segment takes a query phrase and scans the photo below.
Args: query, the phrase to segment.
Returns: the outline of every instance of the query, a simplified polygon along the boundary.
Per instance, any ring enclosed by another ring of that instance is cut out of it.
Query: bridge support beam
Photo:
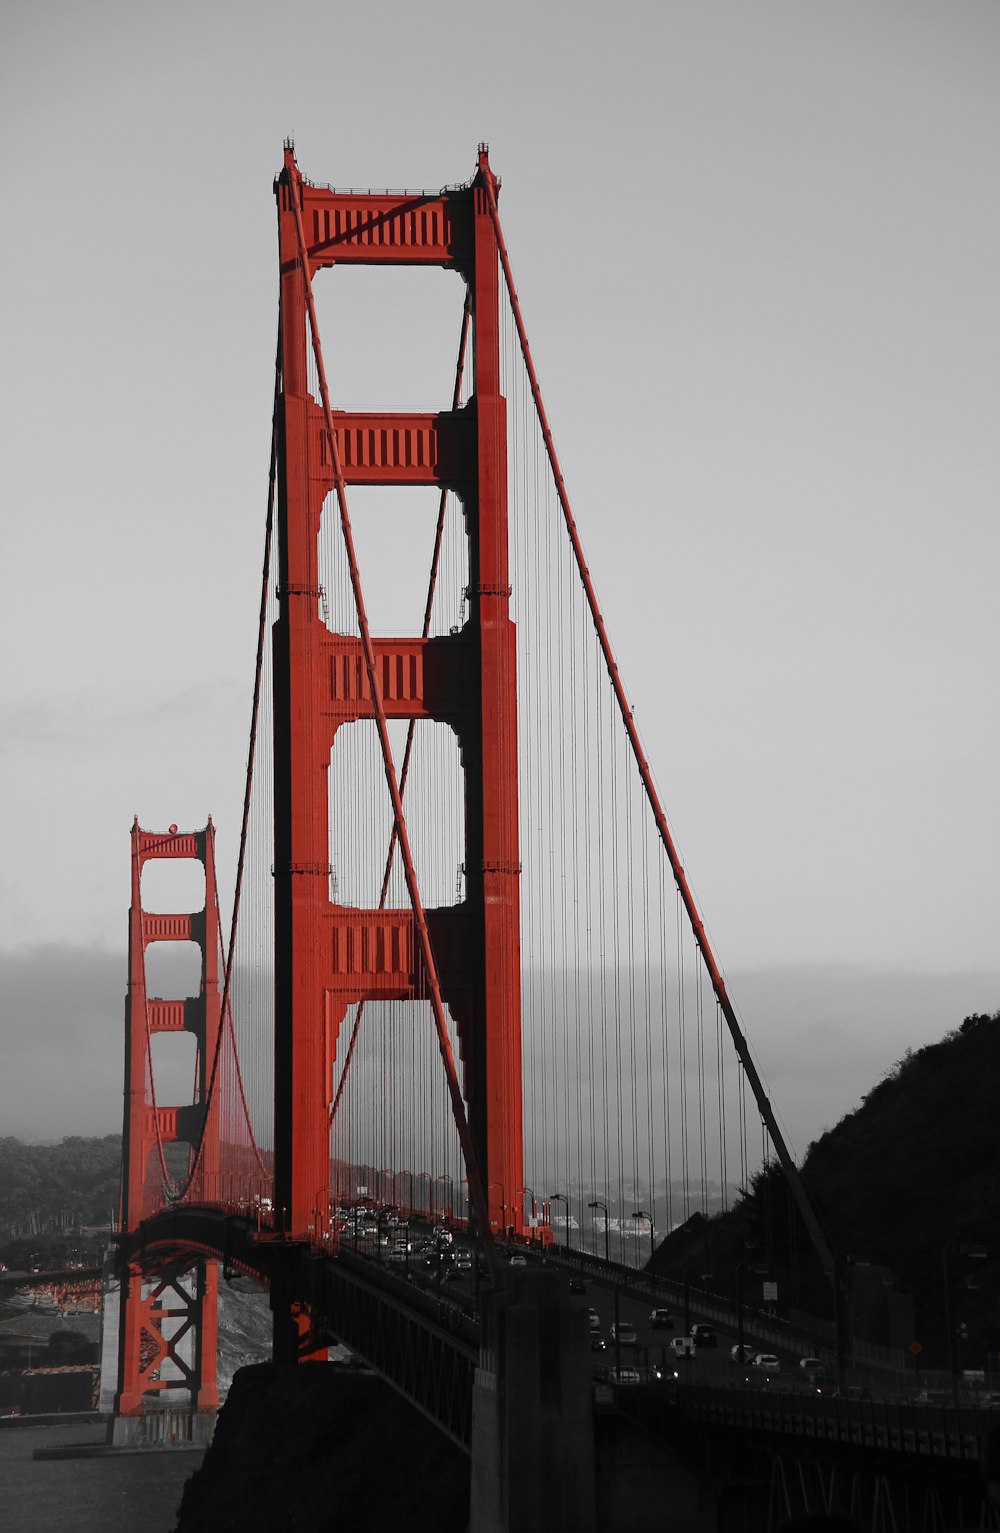
[[[465,798],[464,899],[427,912],[427,926],[442,998],[456,1025],[469,1123],[492,1229],[523,1228],[523,1168],[516,663],[508,561],[506,404],[501,388],[498,244],[489,205],[498,188],[483,146],[471,185],[426,195],[338,192],[302,181],[289,144],[277,188],[280,271],[281,390],[277,415],[277,541],[279,610],[272,631],[274,679],[275,1093],[275,1199],[278,1227],[292,1238],[320,1242],[328,1232],[330,1197],[330,1109],[340,1029],[349,1005],[427,1000],[427,978],[411,905],[362,909],[336,903],[332,868],[344,850],[330,843],[331,758],[337,731],[377,716],[353,612],[338,609],[321,618],[319,543],[324,507],[340,482],[324,412],[310,390],[307,274],[354,263],[455,268],[467,282],[472,340],[468,403],[432,414],[336,415],[330,428],[343,485],[434,485],[461,500],[468,557],[467,618],[448,635],[418,639],[373,635],[382,711],[391,718],[434,721],[452,728],[460,746]]]
[[[208,1120],[208,1088],[220,1027],[220,936],[215,871],[215,830],[210,818],[204,830],[151,832],[133,822],[129,954],[129,983],[126,1003],[123,1159],[120,1226],[123,1233],[135,1229],[144,1217],[163,1206],[165,1171],[183,1182],[201,1142],[200,1173],[203,1190],[211,1197],[217,1192],[220,1150],[217,1113]],[[211,1435],[219,1402],[216,1375],[218,1268],[213,1261],[198,1256],[147,1274],[141,1261],[123,1267],[119,1297],[118,1375],[115,1402],[115,1442],[144,1441],[141,1419],[144,1408],[183,1399],[190,1425],[181,1436],[204,1440]],[[201,862],[205,876],[205,905],[201,911],[165,914],[145,911],[142,904],[142,869],[148,861],[175,859]],[[173,1106],[159,1104],[155,1092],[152,1039],[159,1034],[193,1034],[197,1047],[197,1070],[192,1103]],[[146,953],[150,945],[162,942],[191,942],[201,950],[201,976],[198,996],[165,999],[147,994]]]
[[[470,1533],[547,1533],[558,1528],[588,1533],[597,1528],[593,1411],[586,1309],[568,1299],[564,1278],[552,1270],[512,1272],[513,1286],[487,1298],[483,1322],[483,1338],[473,1397]]]

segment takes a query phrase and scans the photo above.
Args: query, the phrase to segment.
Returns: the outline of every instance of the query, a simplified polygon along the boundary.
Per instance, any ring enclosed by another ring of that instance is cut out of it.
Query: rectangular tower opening
[[[335,903],[363,909],[378,907],[394,820],[374,721],[364,720],[338,729],[331,752],[329,786],[330,863],[333,869],[332,896]],[[449,727],[434,721],[417,720],[410,766],[403,794],[403,807],[422,900],[427,907],[450,906],[464,900],[465,784],[457,737]],[[403,864],[397,847],[393,860],[385,908],[409,908],[410,902],[403,875]],[[389,733],[398,779],[401,774],[407,722],[394,720]]]
[[[351,486],[347,499],[365,609],[372,637],[416,637],[422,634],[440,509],[440,490],[431,486]],[[356,636],[360,632],[336,496],[328,496],[322,512],[318,554],[321,587],[320,618],[332,632]],[[449,493],[444,520],[444,534],[436,566],[430,633],[441,634],[464,621],[468,572],[468,551],[461,502]]]
[[[149,998],[178,999],[198,996],[201,990],[202,970],[202,952],[198,943],[186,941],[156,941],[148,944],[145,953],[146,992]]]
[[[314,299],[333,409],[356,411],[440,411],[451,407],[466,288],[459,273],[432,266],[344,265],[316,273]],[[313,378],[310,388],[317,400],[320,394]]]
[[[199,912],[205,908],[206,875],[204,865],[196,858],[158,858],[148,859],[143,865],[141,873],[140,896],[143,910],[149,913],[188,913]]]

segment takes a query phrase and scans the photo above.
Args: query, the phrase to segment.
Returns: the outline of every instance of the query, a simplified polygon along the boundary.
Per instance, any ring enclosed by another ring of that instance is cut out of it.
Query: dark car
[[[672,1313],[668,1308],[656,1307],[650,1313],[649,1320],[650,1326],[654,1329],[674,1329],[674,1318]]]
[[[697,1324],[691,1327],[690,1336],[697,1348],[706,1347],[717,1347],[718,1339],[715,1331],[706,1324]]]
[[[587,1290],[585,1281],[579,1277],[572,1277],[569,1281],[569,1292],[574,1295],[585,1294]]]

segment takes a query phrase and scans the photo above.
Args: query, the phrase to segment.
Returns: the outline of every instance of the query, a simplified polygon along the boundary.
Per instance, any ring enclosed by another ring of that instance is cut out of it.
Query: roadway
[[[521,1245],[502,1248],[501,1264],[553,1265],[565,1272],[571,1286],[571,1302],[597,1314],[602,1348],[590,1330],[594,1380],[606,1381],[610,1370],[636,1369],[643,1380],[670,1377],[685,1382],[764,1390],[775,1387],[780,1377],[782,1391],[813,1393],[834,1387],[833,1373],[802,1373],[798,1359],[816,1353],[813,1344],[792,1342],[787,1336],[777,1342],[771,1329],[763,1339],[756,1334],[761,1327],[748,1319],[744,1326],[744,1343],[754,1350],[778,1356],[780,1369],[739,1368],[730,1357],[738,1338],[735,1315],[720,1320],[720,1300],[706,1305],[696,1292],[688,1297],[689,1324],[686,1329],[683,1291],[677,1284],[649,1284],[637,1270],[617,1268],[603,1276],[599,1259],[589,1259],[585,1274],[562,1248],[550,1247],[545,1253]],[[462,1231],[452,1231],[452,1243],[441,1253],[421,1248],[434,1240],[429,1221],[409,1220],[410,1253],[392,1253],[394,1241],[407,1239],[401,1224],[342,1239],[367,1258],[389,1266],[419,1286],[434,1291],[442,1303],[474,1314],[479,1286],[485,1281],[479,1242]],[[697,1323],[710,1325],[717,1344],[697,1347],[691,1357],[676,1357],[670,1343]],[[614,1342],[615,1320],[635,1329],[636,1343]],[[653,1326],[652,1310],[668,1309],[673,1319],[669,1329]]]

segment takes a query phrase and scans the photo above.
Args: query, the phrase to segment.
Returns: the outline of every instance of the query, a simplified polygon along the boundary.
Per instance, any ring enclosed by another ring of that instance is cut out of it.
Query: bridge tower
[[[218,1113],[206,1121],[209,1085],[220,1026],[220,940],[215,868],[215,830],[210,818],[204,830],[180,833],[174,825],[165,834],[141,829],[136,818],[132,828],[128,995],[126,999],[124,1112],[121,1230],[126,1233],[164,1205],[164,1179],[168,1172],[182,1184],[205,1129],[200,1165],[203,1184],[210,1197],[219,1178]],[[216,1372],[218,1268],[216,1262],[192,1257],[149,1274],[132,1267],[121,1276],[115,1438],[125,1442],[140,1436],[144,1404],[173,1402],[176,1390],[187,1391],[191,1417],[210,1429],[218,1403]],[[202,911],[173,914],[146,912],[142,906],[141,877],[144,864],[156,858],[198,859],[205,870],[205,905]],[[201,989],[195,998],[163,999],[148,995],[145,959],[150,943],[193,941],[201,950]],[[151,1048],[153,1037],[162,1033],[192,1033],[198,1046],[194,1100],[186,1105],[162,1105],[157,1101]]]
[[[307,382],[308,316],[296,213],[301,217],[309,271],[352,263],[456,268],[467,281],[473,338],[472,396],[465,407],[421,414],[332,412],[338,457],[345,485],[430,485],[452,488],[464,503],[469,553],[468,619],[459,632],[440,638],[373,638],[383,709],[388,718],[444,721],[457,735],[465,777],[465,898],[458,906],[427,911],[427,926],[443,998],[457,1024],[469,1120],[493,1226],[520,1224],[523,1177],[515,634],[509,614],[506,405],[500,390],[498,246],[485,186],[497,187],[483,145],[471,184],[439,193],[385,194],[334,191],[303,182],[289,145],[276,185],[279,230],[281,391],[277,420],[279,614],[274,626],[276,990],[275,1125],[275,1207],[287,1233],[305,1239],[325,1228],[329,1199],[329,1110],[338,1033],[348,1005],[367,1000],[419,999],[428,993],[411,909],[355,909],[330,902],[329,802],[331,749],[337,730],[376,716],[359,638],[330,633],[319,614],[318,543],[322,505],[337,483],[323,410]]]

